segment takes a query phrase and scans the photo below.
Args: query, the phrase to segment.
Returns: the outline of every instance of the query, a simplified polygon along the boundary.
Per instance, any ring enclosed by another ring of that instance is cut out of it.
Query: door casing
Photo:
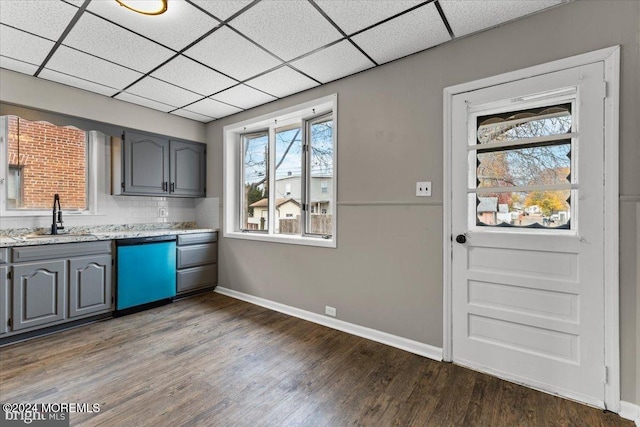
[[[616,413],[620,411],[620,362],[619,339],[619,169],[619,98],[620,46],[614,46],[535,66],[445,88],[443,92],[444,113],[443,144],[443,282],[443,360],[451,362],[453,350],[452,335],[453,310],[452,301],[452,177],[451,173],[452,155],[452,101],[454,96],[463,93],[566,69],[598,62],[604,62],[605,74],[604,149],[604,226],[605,240],[604,244],[605,332],[605,364],[607,368],[607,381],[605,385],[605,408]]]

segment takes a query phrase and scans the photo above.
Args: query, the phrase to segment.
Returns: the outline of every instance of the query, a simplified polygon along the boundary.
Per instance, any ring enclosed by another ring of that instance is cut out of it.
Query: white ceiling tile
[[[146,73],[171,57],[174,53],[170,50],[110,23],[98,17],[85,13],[81,17],[65,39],[63,44],[67,45],[139,71]]]
[[[320,7],[345,33],[350,34],[363,29],[404,11],[425,1],[423,0],[352,0],[346,1],[324,0],[315,0]]]
[[[254,0],[230,0],[222,1],[200,0],[193,0],[191,1],[204,9],[219,19],[225,20],[252,2]]]
[[[237,83],[236,81],[221,74],[188,58],[181,55],[168,62],[150,75],[176,85],[198,93],[204,96],[207,96],[225,89]]]
[[[204,99],[199,101],[186,107],[185,106],[185,110],[216,118],[220,118],[242,111],[241,109],[219,102],[209,98]]]
[[[203,97],[197,94],[161,81],[152,77],[146,77],[126,90],[126,92],[137,95],[166,104],[178,107],[191,103]]]
[[[2,68],[26,74],[32,75],[36,72],[39,67],[35,65],[25,62],[6,57],[0,55],[0,68]]]
[[[82,79],[45,68],[41,72],[38,77],[78,88],[97,93],[107,96],[111,96],[118,92],[118,90],[113,88]]]
[[[78,8],[58,0],[53,1],[33,0],[2,0],[0,6],[0,22],[47,38],[52,40],[57,41],[72,19],[78,10]]]
[[[119,5],[116,1],[101,1],[92,1],[86,9],[173,49],[179,50],[218,25],[219,22],[183,0],[173,0],[168,3],[168,8],[166,12],[157,16],[144,16]]]
[[[55,43],[40,37],[2,25],[0,25],[0,55],[37,65],[41,64],[55,44]]]
[[[253,44],[226,27],[222,27],[191,48],[185,51],[184,54],[211,67],[239,80],[243,80],[280,64],[278,60]]]
[[[562,0],[539,0],[535,1],[519,0],[484,0],[480,1],[476,0],[453,1],[447,0],[440,0],[440,4],[454,33],[455,37],[460,37],[474,32],[493,27],[497,25],[538,11],[558,4],[562,3]]]
[[[119,89],[122,89],[144,75],[140,73],[120,66],[104,60],[70,48],[65,46],[60,46],[45,66],[49,69],[78,77],[82,79]]]
[[[357,35],[352,38],[360,47],[378,63],[385,63],[448,41],[451,38],[434,4],[430,3],[411,12],[389,21]]]
[[[158,102],[128,93],[123,92],[115,96],[115,98],[128,102],[140,105],[164,112],[168,112],[174,110],[176,107]]]
[[[348,41],[343,41],[313,54],[292,62],[291,65],[320,81],[324,83],[373,67],[375,65]]]
[[[226,90],[213,96],[212,98],[226,103],[246,109],[272,101],[277,98],[242,84]]]
[[[247,84],[251,86],[278,97],[283,97],[318,85],[317,83],[296,71],[285,66],[278,69],[248,81]]]
[[[205,123],[215,120],[214,118],[203,115],[182,109],[181,109],[171,112],[171,113],[179,116],[193,120],[199,121]]]
[[[260,45],[284,60],[290,60],[343,37],[308,1],[271,0],[261,2],[233,20],[231,25]]]

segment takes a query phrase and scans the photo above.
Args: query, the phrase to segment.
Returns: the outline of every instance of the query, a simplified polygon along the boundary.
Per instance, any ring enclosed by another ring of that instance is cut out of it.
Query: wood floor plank
[[[143,312],[90,325],[0,348],[0,402],[100,403],[100,412],[71,414],[71,424],[81,426],[213,426],[217,427],[296,426],[554,426],[634,426],[616,415],[529,389],[454,365],[434,361],[390,347],[214,293],[210,293]]]

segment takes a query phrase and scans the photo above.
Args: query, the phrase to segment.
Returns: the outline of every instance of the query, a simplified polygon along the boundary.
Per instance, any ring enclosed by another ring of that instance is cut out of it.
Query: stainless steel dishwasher
[[[176,293],[176,241],[175,236],[152,236],[116,240],[116,278],[116,307],[115,316],[121,316],[171,302]]]

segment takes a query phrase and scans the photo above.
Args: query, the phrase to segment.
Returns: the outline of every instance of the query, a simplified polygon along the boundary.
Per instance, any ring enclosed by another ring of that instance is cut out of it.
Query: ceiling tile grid
[[[455,36],[460,37],[485,29],[489,28],[561,3],[561,0],[540,0],[536,1],[520,0],[486,0],[481,2],[477,1],[453,0],[440,0],[440,4],[449,21]]]
[[[152,73],[151,76],[165,81],[192,91],[204,96],[210,95],[237,84],[237,81],[217,72],[212,69],[184,56],[179,55]]]
[[[114,98],[143,106],[165,112],[173,111],[176,107],[169,105],[142,97],[130,93],[122,92],[114,96],[116,97]]]
[[[132,94],[144,97],[148,99],[177,107],[192,103],[202,98],[202,96],[198,94],[162,81],[152,77],[146,77],[126,89],[126,92]]]
[[[15,60],[27,62],[38,66],[44,61],[48,54],[54,46],[54,42],[4,25],[0,24],[0,55],[11,58]],[[28,49],[24,48],[28,45]]]
[[[47,64],[46,68],[70,75],[74,75],[82,79],[119,89],[127,86],[143,76],[143,74],[91,55],[76,50],[65,46],[61,45],[55,52]]]
[[[375,64],[370,60],[348,41],[345,40],[295,61],[291,61],[291,65],[312,77],[324,83],[373,67]]]
[[[283,63],[227,27],[222,27],[189,49],[184,52],[185,55],[239,80],[244,80]]]
[[[270,102],[277,98],[243,84],[240,84],[217,94],[211,97],[216,100],[245,109],[252,108],[252,107]]]
[[[215,100],[208,98],[206,98],[185,107],[184,110],[216,118],[224,117],[242,111],[241,109]]]
[[[354,36],[352,40],[373,58],[378,63],[385,63],[451,40],[451,38],[434,4],[430,3],[409,13],[402,15]]]
[[[10,1],[4,0],[0,0],[0,22],[7,25],[47,38],[56,42],[79,9],[73,6],[58,0],[53,1],[49,0],[14,0]]]
[[[406,10],[425,2],[425,0],[370,0],[348,1],[322,0],[315,0],[316,4],[347,34],[349,35],[385,20]]]
[[[228,0],[222,1],[200,0],[191,0],[192,3],[207,11],[218,19],[222,20],[226,20],[245,7],[252,3],[253,0]]]
[[[144,73],[148,72],[173,56],[174,52],[134,33],[93,15],[84,13],[64,40],[63,44],[139,71]]]
[[[182,109],[178,109],[178,110],[171,111],[171,114],[177,115],[186,118],[193,120],[199,121],[205,123],[206,123],[216,119],[215,118],[196,113],[186,110]]]
[[[278,97],[283,97],[311,88],[319,84],[287,66],[283,66],[275,70],[248,81],[246,84],[262,91]]]
[[[285,60],[290,60],[334,41],[342,37],[339,31],[328,21],[307,1],[272,0],[268,1],[262,1],[232,21],[231,25],[270,52]]]
[[[86,80],[67,74],[45,68],[40,72],[39,77],[41,78],[85,90],[107,96],[113,96],[119,91],[113,88]]]
[[[0,0],[0,67],[89,91],[205,123],[383,64],[446,42],[454,38],[476,33],[572,0],[219,0],[169,0],[167,13],[157,16],[143,16],[120,6],[115,0],[91,0],[83,10],[84,0]]]

